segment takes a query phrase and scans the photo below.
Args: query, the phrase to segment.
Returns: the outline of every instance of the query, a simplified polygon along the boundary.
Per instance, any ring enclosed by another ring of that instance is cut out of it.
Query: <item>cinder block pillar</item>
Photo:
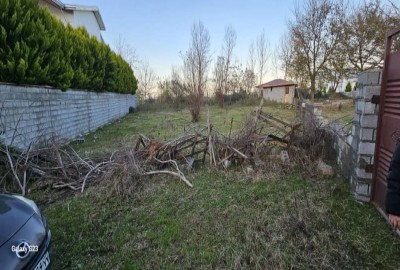
[[[353,122],[352,134],[353,162],[355,166],[351,176],[351,186],[357,200],[364,201],[370,201],[372,182],[372,169],[375,151],[375,143],[376,137],[379,106],[371,103],[372,95],[380,95],[381,74],[381,70],[374,70],[359,74],[358,81],[358,86],[356,100],[356,110]]]

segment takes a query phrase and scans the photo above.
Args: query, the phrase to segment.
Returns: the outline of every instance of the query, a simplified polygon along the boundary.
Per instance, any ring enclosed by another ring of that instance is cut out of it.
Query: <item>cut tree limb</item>
[[[237,149],[233,147],[230,148],[233,150],[238,154],[245,159],[248,159],[248,157]]]
[[[97,170],[102,166],[108,164],[109,164],[112,162],[110,161],[106,162],[102,162],[98,164],[87,173],[83,181],[81,189],[81,193],[83,193],[85,186],[86,182],[88,178],[91,173]]]
[[[166,170],[161,170],[159,171],[151,171],[143,173],[143,175],[147,175],[164,174],[169,174],[178,177],[190,187],[193,187],[193,185],[187,180],[185,176],[178,173]]]

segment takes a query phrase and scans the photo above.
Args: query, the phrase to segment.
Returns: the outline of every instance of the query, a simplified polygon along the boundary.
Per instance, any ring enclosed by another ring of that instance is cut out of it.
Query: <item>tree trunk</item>
[[[315,88],[315,78],[314,76],[310,76],[311,84],[311,91],[310,95],[311,103],[314,104],[314,100]]]

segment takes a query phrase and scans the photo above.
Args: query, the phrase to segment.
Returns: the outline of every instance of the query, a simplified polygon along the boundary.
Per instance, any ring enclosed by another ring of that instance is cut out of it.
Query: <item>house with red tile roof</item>
[[[292,104],[294,99],[295,93],[296,84],[294,82],[281,79],[276,79],[269,82],[256,86],[256,87],[260,92],[260,93],[265,100],[269,100],[276,101],[282,103],[287,103]]]

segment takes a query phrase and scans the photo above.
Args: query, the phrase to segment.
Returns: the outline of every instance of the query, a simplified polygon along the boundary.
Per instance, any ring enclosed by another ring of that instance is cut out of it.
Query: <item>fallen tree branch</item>
[[[81,193],[83,193],[85,186],[87,180],[89,176],[92,172],[97,170],[102,166],[108,164],[109,164],[112,162],[110,161],[106,162],[102,162],[98,164],[87,173],[84,179],[82,184]]]
[[[147,175],[164,174],[169,174],[178,177],[190,187],[193,187],[193,185],[188,181],[184,175],[181,175],[178,173],[166,170],[163,170],[159,171],[151,171],[143,173],[143,175]]]
[[[237,149],[233,147],[229,147],[236,152],[238,154],[245,159],[248,159],[248,157]]]
[[[66,183],[60,182],[62,183],[55,184],[54,183],[52,187],[55,188],[63,188],[67,187],[73,190],[79,190],[79,188],[72,185],[72,183]]]
[[[162,161],[155,158],[153,159],[156,160],[156,161],[164,164],[167,163],[172,163],[177,171],[177,175],[179,175],[182,180],[191,187],[193,187],[192,185],[186,178],[182,171],[180,170],[178,165],[176,161],[172,160]]]

